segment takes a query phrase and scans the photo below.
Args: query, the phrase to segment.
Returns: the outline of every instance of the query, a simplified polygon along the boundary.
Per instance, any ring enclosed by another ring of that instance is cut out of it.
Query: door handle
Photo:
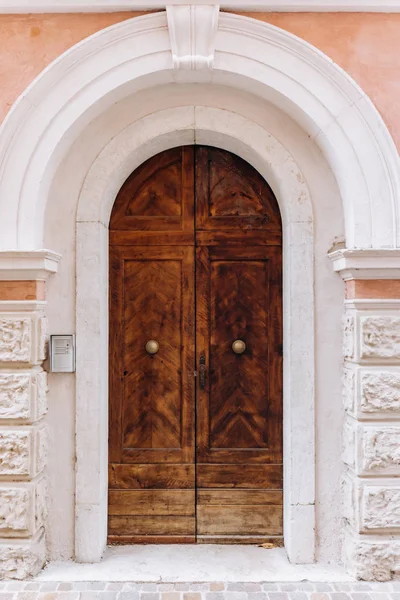
[[[206,362],[204,354],[200,354],[199,367],[199,379],[200,389],[205,389],[206,381]]]

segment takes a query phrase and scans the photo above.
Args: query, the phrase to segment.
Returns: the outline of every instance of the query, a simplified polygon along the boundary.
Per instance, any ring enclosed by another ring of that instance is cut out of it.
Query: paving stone
[[[367,591],[371,590],[371,584],[368,582],[356,582],[353,586],[353,590],[356,591]]]
[[[333,587],[335,590],[348,592],[349,591],[351,590],[351,585],[348,583],[342,582],[337,583],[333,584]]]
[[[373,591],[372,593],[371,591],[371,597],[375,600],[390,600],[390,596],[389,594],[384,592],[382,593]]]
[[[117,596],[118,600],[139,600],[139,592],[137,591],[123,591],[121,592],[117,592]]]
[[[290,600],[287,592],[269,592],[268,596],[269,598],[269,600]]]
[[[243,592],[245,588],[244,587],[244,583],[238,583],[234,582],[236,583],[228,583],[227,585],[227,589],[228,591]]]
[[[317,582],[313,585],[315,586],[315,591],[320,592],[328,592],[332,591],[332,587],[331,585],[326,583]]]
[[[49,581],[47,582],[43,582],[40,587],[40,592],[55,591],[57,590],[60,584],[59,582]]]
[[[223,591],[225,588],[225,583],[221,582],[216,582],[214,583],[210,583],[210,584],[209,588],[211,592]],[[261,590],[261,587],[260,588]]]
[[[202,594],[199,592],[188,592],[183,594],[183,600],[202,600]]]
[[[180,592],[172,591],[161,592],[161,600],[180,600],[181,596]],[[191,600],[201,600],[201,594],[198,594],[199,598],[194,598]]]
[[[273,583],[264,583],[263,586],[263,590],[266,591],[274,591],[278,590],[278,588],[277,584]]]
[[[153,583],[143,583],[142,588],[141,588],[143,592],[157,592],[158,588],[157,584]]]
[[[259,583],[254,583],[250,582],[248,583],[244,583],[244,590],[248,592],[256,592],[261,591],[261,584]]]
[[[124,584],[119,583],[121,582],[108,582],[107,585],[106,590],[109,591],[121,591],[123,590],[123,586]],[[136,585],[138,584],[133,584]]]
[[[140,591],[140,596],[141,600],[160,600],[160,593],[154,592],[153,593],[149,592],[142,591],[141,593]],[[144,585],[143,588],[144,590]]]
[[[395,592],[399,591],[400,593],[400,581],[393,581],[391,584],[392,588]]]
[[[15,595],[11,592],[0,592],[0,600],[13,600],[14,596]]]
[[[99,600],[99,592],[94,590],[85,590],[80,592],[80,600]]]
[[[297,585],[293,583],[284,583],[280,584],[280,589],[283,591],[296,591],[297,589]]]
[[[25,582],[17,581],[8,581],[7,583],[6,590],[9,591],[20,591],[24,588],[25,584]]]
[[[162,592],[173,591],[174,589],[174,583],[162,583],[158,585],[158,590]]]
[[[190,587],[189,583],[175,583],[174,585],[174,589],[177,591],[187,591],[191,588]],[[213,585],[215,584],[210,584]]]
[[[243,591],[242,592],[236,591],[237,592],[231,591],[226,591],[228,592],[224,592],[224,596],[225,600],[247,600],[247,593]]]
[[[351,598],[354,600],[371,600],[371,595],[367,592],[352,592],[351,594]]]
[[[206,598],[206,600],[225,600],[226,596],[225,597],[225,592],[210,592],[205,594]]]
[[[314,592],[310,594],[310,600],[330,600],[328,594],[323,592]]]
[[[248,595],[248,600],[268,600],[268,596],[266,592],[249,592]]]
[[[350,600],[350,595],[345,592],[333,592],[330,594],[331,600]]]
[[[295,591],[297,592],[292,592],[290,595],[290,600],[308,600],[308,596],[305,592]]]

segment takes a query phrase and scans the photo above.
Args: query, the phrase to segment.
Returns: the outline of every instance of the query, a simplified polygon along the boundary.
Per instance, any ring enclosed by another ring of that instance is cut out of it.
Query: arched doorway
[[[110,222],[110,327],[109,514],[108,537],[110,543],[237,543],[282,542],[282,232],[279,208],[272,190],[254,168],[234,154],[207,146],[184,146],[162,152],[145,162],[124,183],[115,201]]]

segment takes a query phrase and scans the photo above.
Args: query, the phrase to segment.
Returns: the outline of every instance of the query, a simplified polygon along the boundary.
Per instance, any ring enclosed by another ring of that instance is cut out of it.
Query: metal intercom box
[[[69,335],[50,335],[50,371],[56,373],[71,373],[75,371],[75,336],[71,334]]]

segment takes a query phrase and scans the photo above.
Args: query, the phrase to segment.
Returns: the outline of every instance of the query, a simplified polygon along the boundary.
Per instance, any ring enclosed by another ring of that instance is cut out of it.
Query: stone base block
[[[389,536],[376,537],[359,535],[349,528],[346,532],[344,548],[345,564],[348,570],[349,574],[359,579],[367,581],[387,581],[400,576],[400,538],[394,539]]]
[[[46,553],[44,532],[41,529],[35,537],[30,540],[23,541],[19,540],[4,540],[0,542],[0,578],[21,579],[34,576],[43,568],[46,560]]]

